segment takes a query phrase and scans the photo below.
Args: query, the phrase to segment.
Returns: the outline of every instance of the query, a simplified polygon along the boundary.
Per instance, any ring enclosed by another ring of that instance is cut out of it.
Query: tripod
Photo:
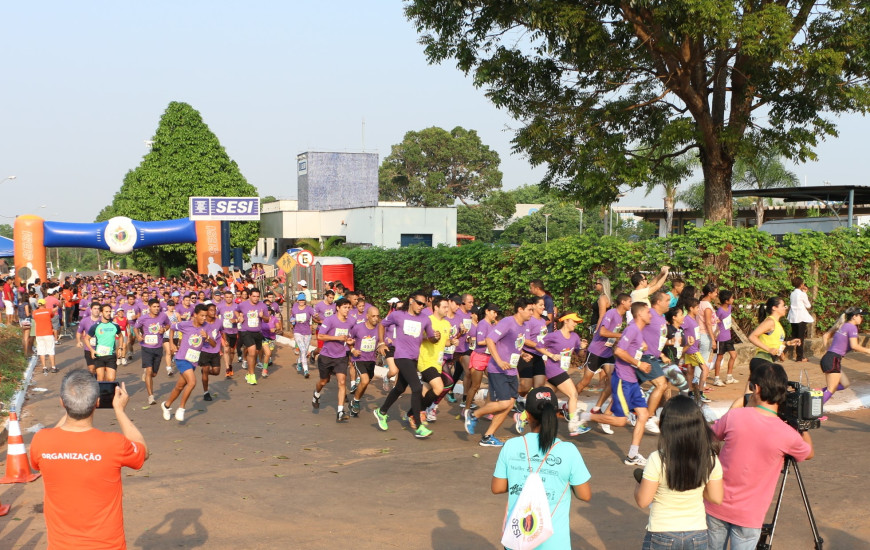
[[[782,471],[782,479],[773,516],[771,523],[764,524],[762,528],[762,532],[757,545],[757,550],[770,550],[772,547],[772,542],[776,525],[782,502],[785,487],[788,476],[788,468],[790,464],[793,467],[800,491],[802,499],[808,518],[812,532],[815,550],[822,550],[823,541],[818,530],[810,505],[808,497],[797,462],[792,456],[786,454]]]

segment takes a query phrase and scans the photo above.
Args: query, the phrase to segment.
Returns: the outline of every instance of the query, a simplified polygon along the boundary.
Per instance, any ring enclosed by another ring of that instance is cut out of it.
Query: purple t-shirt
[[[184,306],[184,303],[178,302],[175,309],[181,320],[184,321],[189,320],[194,310],[194,306],[192,304],[188,306]]]
[[[159,312],[156,316],[152,316],[150,312],[146,312],[136,320],[135,325],[136,329],[142,330],[143,335],[142,348],[158,349],[162,347],[164,338],[165,328],[171,323],[165,313]]]
[[[544,348],[549,352],[560,356],[559,360],[555,361],[547,356],[545,363],[545,374],[548,379],[552,378],[568,370],[570,366],[572,354],[581,349],[581,340],[579,336],[576,332],[571,332],[567,338],[563,334],[560,329],[551,333],[546,334],[542,343]],[[546,326],[542,325],[545,331]]]
[[[359,357],[351,357],[356,361],[376,361],[376,350],[378,334],[378,329],[377,325],[370,329],[365,322],[354,324],[350,332],[351,337],[355,339],[354,348],[362,353]]]
[[[644,341],[648,347],[644,354],[653,356],[655,358],[659,358],[662,350],[667,340],[667,323],[665,317],[652,308],[650,308],[651,317],[650,322],[642,331]]]
[[[423,337],[430,338],[434,336],[430,318],[425,315],[412,315],[408,312],[396,310],[389,315],[382,323],[386,334],[392,336],[392,343],[395,348],[394,358],[399,359],[409,359],[414,360],[418,359],[420,347]],[[387,330],[391,327],[395,327],[394,331]]]
[[[451,322],[451,326],[454,326],[454,321],[458,329],[464,329],[466,332],[466,336],[460,338],[455,351],[458,353],[464,353],[470,349],[469,344],[469,339],[473,338],[472,329],[472,324],[471,315],[465,312],[461,309],[458,309],[455,314],[453,319],[447,319]]]
[[[127,320],[132,323],[136,316],[140,310],[138,304],[129,304],[125,301],[116,308],[115,312],[122,311]]]
[[[193,321],[184,321],[171,324],[171,329],[176,331],[181,334],[177,352],[175,356],[176,360],[184,360],[194,364],[198,363],[203,344],[205,341],[201,333],[207,328],[205,324],[198,327],[194,326]]]
[[[253,305],[249,300],[238,304],[238,310],[242,316],[242,321],[239,328],[240,332],[261,332],[261,326],[263,319],[269,315],[269,308],[262,302]]]
[[[636,360],[640,360],[642,353],[642,345],[644,341],[642,332],[633,321],[629,323],[616,346],[625,351]],[[637,382],[636,370],[635,366],[624,361],[617,356],[615,358],[615,371],[619,379],[628,382]]]
[[[295,303],[292,308],[290,314],[290,319],[294,326],[294,333],[302,335],[311,335],[311,325],[315,312],[314,308],[307,305],[301,308],[298,303]]]
[[[694,343],[685,350],[686,355],[698,352],[700,348],[700,329],[697,321],[687,314],[684,318],[682,327],[684,338],[684,344],[688,342],[688,338],[690,337],[694,339]]]
[[[717,342],[724,342],[732,339],[731,330],[730,330],[732,321],[731,316],[731,306],[717,308],[716,315],[718,319],[718,329],[719,333],[717,338]]]
[[[349,337],[351,328],[356,324],[348,318],[342,322],[337,315],[333,315],[325,319],[318,329],[318,333],[331,336],[340,336]],[[332,358],[339,358],[346,357],[349,350],[346,344],[341,341],[324,341],[321,352],[324,356]]]
[[[474,345],[475,343],[474,352],[489,354],[486,343],[486,339],[494,327],[486,320],[482,318],[473,331]]]
[[[271,340],[275,340],[276,336],[277,336],[276,331],[279,320],[277,315],[272,315],[268,321],[261,322],[261,331],[263,335],[264,339]]]
[[[334,315],[336,310],[335,303],[334,301],[332,304],[328,304],[324,301],[320,301],[314,306],[314,310],[318,317],[322,320]]]
[[[228,305],[225,301],[217,304],[217,316],[221,321],[222,330],[224,334],[237,334],[238,330],[236,322],[236,315],[238,311],[238,305],[232,302]]]
[[[495,342],[497,352],[501,360],[506,361],[509,365],[508,370],[502,370],[495,361],[494,357],[490,358],[487,367],[487,373],[501,373],[516,376],[518,372],[516,367],[519,361],[526,335],[525,330],[525,325],[518,324],[513,316],[508,316],[497,323],[487,337]]]
[[[536,342],[536,346],[540,346],[544,342],[544,338],[549,334],[546,320],[542,318],[531,317],[524,325],[526,332],[526,339]],[[540,356],[542,355],[532,347],[526,347],[524,351],[536,355]]]
[[[222,343],[223,323],[222,319],[217,316],[213,322],[206,321],[204,325],[204,329],[209,336],[215,340],[215,346],[210,346],[207,341],[204,342],[201,351],[214,354],[220,352]]]
[[[589,346],[589,352],[601,358],[608,358],[613,356],[613,351],[612,347],[616,342],[610,342],[608,338],[601,336],[600,332],[600,328],[603,327],[612,332],[617,332],[617,328],[624,322],[623,314],[622,316],[615,307],[605,313],[601,321],[599,328],[594,335],[592,341]]]
[[[828,351],[836,354],[842,357],[849,351],[851,350],[850,338],[857,338],[858,334],[857,326],[850,322],[848,323],[844,323],[840,329],[834,333]]]

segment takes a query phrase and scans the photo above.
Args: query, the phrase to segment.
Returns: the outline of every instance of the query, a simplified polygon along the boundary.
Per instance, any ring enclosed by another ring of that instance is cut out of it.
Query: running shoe
[[[257,379],[255,374],[249,374],[247,378],[247,383],[251,385],[257,385]]]
[[[348,417],[346,413],[342,410],[341,410],[337,412],[336,422],[339,423],[347,421]]]
[[[185,413],[185,409],[179,407],[176,411],[175,414],[175,419],[178,421],[183,421],[184,419]]]
[[[211,401],[213,400],[211,395],[210,392],[206,391],[203,395],[203,399],[206,401]]]
[[[415,437],[420,439],[427,438],[433,434],[432,430],[428,429],[425,425],[421,424],[420,426],[416,428],[415,433]]]
[[[649,418],[646,423],[644,427],[646,432],[650,434],[660,434],[660,430],[658,424],[654,418]]]
[[[174,374],[174,372],[171,367],[167,367],[167,376],[173,376]]]
[[[483,435],[479,443],[480,447],[481,446],[503,447],[504,443],[493,435]]]
[[[300,374],[303,372],[302,365],[301,363],[297,363],[296,367],[297,373],[301,373]]]
[[[575,413],[568,421],[568,428],[570,433],[578,432],[581,426],[581,421],[579,417],[579,414]]]
[[[704,403],[709,403],[712,401],[711,400],[705,393],[701,393],[700,396],[700,400]]]
[[[722,381],[720,377],[715,377],[713,384],[715,386],[725,386],[725,382]]]
[[[477,422],[477,418],[467,409],[463,410],[464,419],[464,423],[465,431],[472,436],[475,432]]]
[[[639,453],[632,457],[626,456],[624,459],[624,464],[643,467],[647,464],[647,460]]]
[[[611,435],[615,434],[611,426],[607,424],[602,423],[598,423],[601,429],[605,434]]]
[[[388,415],[381,412],[379,407],[377,407],[372,411],[377,421],[379,428],[384,431],[388,431]]]
[[[729,374],[726,380],[726,384],[735,384],[739,382],[737,379],[733,378],[733,376]]]
[[[51,373],[57,373],[58,371],[59,370],[55,367],[52,367],[51,369]]]
[[[122,357],[120,360],[120,363],[123,367],[123,365],[127,365],[127,359],[126,357]]]
[[[234,372],[232,368],[228,368],[226,371],[226,378],[228,379],[233,378],[234,374]]]
[[[166,408],[165,402],[161,402],[161,408],[163,415],[164,420],[170,421],[171,417],[171,409],[167,407]]]
[[[574,430],[570,430],[568,435],[572,437],[582,435],[591,431],[591,430],[592,429],[585,425],[580,425]]]
[[[446,400],[447,399],[449,403],[455,403],[457,400],[454,393],[452,392],[448,392],[446,396]]]
[[[264,366],[262,363],[258,362],[256,364],[256,368],[261,370],[265,367]]]
[[[156,400],[154,396],[153,395],[149,395],[148,400],[148,405],[154,405],[156,404]]]
[[[515,430],[518,434],[522,435],[524,433],[526,422],[523,418],[523,413],[519,412],[515,412],[513,416],[515,424]]]
[[[356,400],[351,400],[350,407],[350,416],[353,417],[358,417],[361,408],[360,405],[360,401]]]
[[[314,394],[312,396],[312,407],[315,409],[319,409],[320,405],[320,399],[321,398]]]
[[[355,393],[359,383],[357,380],[355,380],[350,384],[349,391],[351,393]]]
[[[433,405],[427,409],[425,413],[425,417],[426,421],[431,422],[437,421],[437,407]]]
[[[42,371],[43,375],[48,375],[48,369],[47,367],[43,367]]]
[[[262,378],[268,378],[269,375],[268,370],[267,368],[264,368],[261,374]]]

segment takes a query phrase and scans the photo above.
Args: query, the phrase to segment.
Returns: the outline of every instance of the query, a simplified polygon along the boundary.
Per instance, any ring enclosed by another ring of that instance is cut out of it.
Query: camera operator
[[[719,456],[722,465],[725,490],[723,502],[718,505],[706,501],[709,549],[713,550],[726,549],[730,540],[732,550],[755,549],[761,534],[761,529],[783,465],[785,455],[789,455],[799,462],[813,457],[814,452],[809,432],[799,433],[778,417],[779,407],[784,403],[788,389],[788,377],[782,366],[768,361],[758,361],[751,372],[748,386],[750,393],[746,407],[733,407],[712,426],[715,436],[724,443]]]
[[[32,468],[42,472],[44,483],[44,508],[49,550],[56,548],[126,548],[123,518],[121,468],[125,466],[139,470],[148,456],[144,438],[126,414],[125,409],[129,398],[123,384],[116,387],[112,405],[122,434],[99,431],[92,426],[99,398],[99,384],[87,370],[77,368],[66,375],[61,384],[61,401],[66,413],[55,428],[40,430],[33,438],[30,451]]]

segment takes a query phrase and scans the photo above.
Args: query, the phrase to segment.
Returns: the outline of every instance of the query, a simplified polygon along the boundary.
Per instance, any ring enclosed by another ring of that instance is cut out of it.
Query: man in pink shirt
[[[58,340],[59,334],[61,314],[61,303],[57,296],[57,289],[55,288],[49,290],[45,300],[46,308],[53,313],[52,322],[53,330],[56,342]]]
[[[708,529],[708,545],[711,550],[726,550],[730,539],[732,550],[754,550],[761,534],[761,529],[781,472],[785,455],[789,455],[799,462],[813,457],[814,451],[809,433],[796,431],[778,417],[778,408],[785,401],[788,380],[786,372],[781,365],[764,361],[751,370],[749,383],[750,397],[745,407],[735,406],[711,427],[716,437],[724,442],[719,458],[722,465],[725,489],[724,500],[718,505],[705,501]]]

